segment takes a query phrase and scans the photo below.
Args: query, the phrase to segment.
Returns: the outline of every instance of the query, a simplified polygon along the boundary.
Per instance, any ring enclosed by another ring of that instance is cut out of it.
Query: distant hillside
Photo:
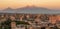
[[[15,9],[9,8],[9,7],[2,11],[0,11],[0,13],[26,13],[37,14],[60,14],[60,10],[51,10],[46,8],[40,7],[31,6],[31,7],[28,6],[26,7]]]

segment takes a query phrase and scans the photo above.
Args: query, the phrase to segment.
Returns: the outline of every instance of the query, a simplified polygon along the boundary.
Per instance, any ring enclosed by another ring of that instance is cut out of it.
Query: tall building
[[[53,15],[49,16],[49,22],[53,24],[56,24],[57,18],[57,16],[56,15]]]
[[[11,29],[15,29],[16,27],[16,22],[11,22]]]

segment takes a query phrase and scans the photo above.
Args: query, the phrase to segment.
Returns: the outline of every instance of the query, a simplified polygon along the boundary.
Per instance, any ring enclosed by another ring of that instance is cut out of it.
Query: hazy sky
[[[52,8],[53,9],[54,8],[59,9],[60,7],[60,0],[0,0],[0,9],[9,7],[14,8],[24,7],[28,5],[30,6],[34,5],[40,7]]]

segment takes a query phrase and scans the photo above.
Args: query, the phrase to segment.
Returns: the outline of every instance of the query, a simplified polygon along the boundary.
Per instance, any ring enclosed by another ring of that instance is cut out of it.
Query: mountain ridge
[[[5,13],[26,13],[37,14],[60,14],[60,11],[58,10],[51,10],[46,8],[40,7],[31,6],[33,7],[26,6],[28,7],[19,8],[15,9],[13,9],[9,7],[6,9],[2,11],[0,11],[0,12]]]

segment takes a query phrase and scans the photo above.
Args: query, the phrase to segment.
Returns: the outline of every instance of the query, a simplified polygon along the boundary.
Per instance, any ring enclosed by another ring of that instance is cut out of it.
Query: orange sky
[[[41,7],[52,8],[60,8],[60,0],[0,0],[0,9],[9,7],[13,8],[17,8],[27,6],[27,5],[32,6],[33,5]]]

